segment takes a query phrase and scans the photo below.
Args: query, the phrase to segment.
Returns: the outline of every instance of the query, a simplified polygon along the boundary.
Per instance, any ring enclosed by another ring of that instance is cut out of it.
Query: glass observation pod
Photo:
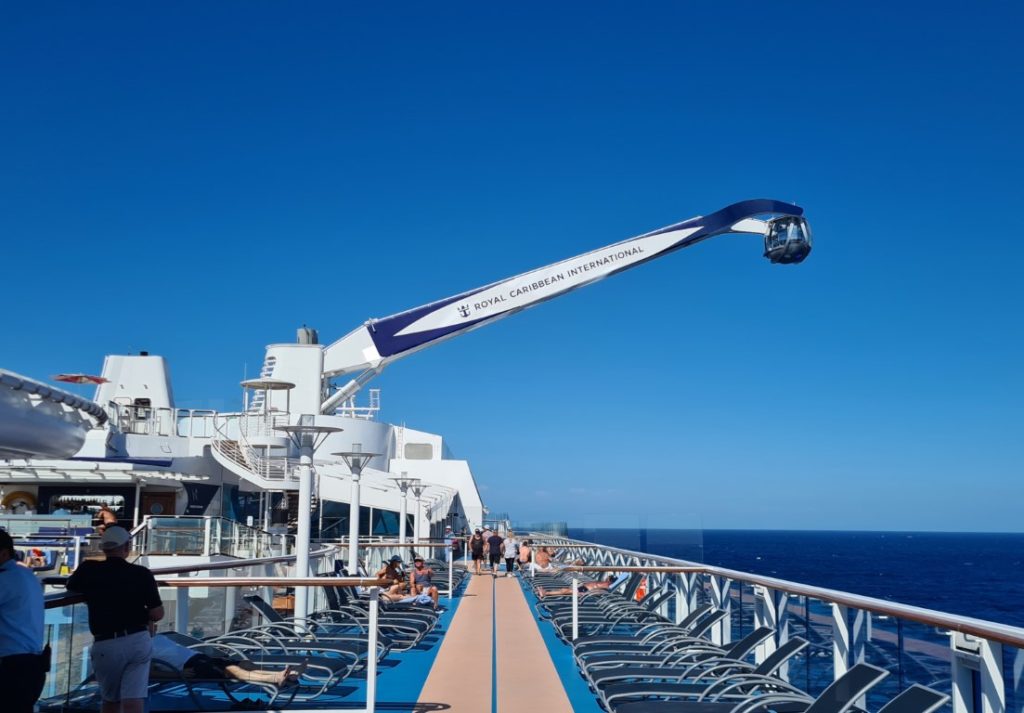
[[[806,219],[802,217],[785,216],[768,220],[768,227],[764,239],[765,250],[764,254],[772,263],[791,264],[801,263],[812,250],[812,239],[810,227]]]

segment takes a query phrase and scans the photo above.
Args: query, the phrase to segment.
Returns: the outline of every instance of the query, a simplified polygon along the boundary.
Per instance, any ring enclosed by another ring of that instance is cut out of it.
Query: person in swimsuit
[[[607,580],[581,583],[578,587],[577,592],[583,594],[597,590],[608,590],[616,578],[612,575]],[[548,596],[565,596],[570,595],[574,592],[571,587],[567,587],[551,589],[546,589],[542,587],[537,587],[537,595],[540,600]]]
[[[400,597],[404,596],[406,588],[406,580],[401,568],[401,557],[395,554],[375,575],[377,579],[391,582],[389,588],[381,594],[391,595],[391,597]],[[394,601],[394,599],[389,598],[389,601]]]
[[[520,570],[525,572],[532,560],[532,549],[530,540],[526,540],[521,543],[519,550],[518,558]]]
[[[437,587],[432,585],[432,581],[433,571],[426,567],[422,557],[417,556],[414,560],[414,568],[410,573],[409,583],[411,595],[417,595],[426,594],[430,596],[436,610],[439,597]]]

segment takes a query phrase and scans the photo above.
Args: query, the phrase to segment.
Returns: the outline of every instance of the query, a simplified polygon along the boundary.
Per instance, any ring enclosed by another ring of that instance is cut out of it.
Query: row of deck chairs
[[[245,708],[278,709],[288,706],[315,706],[320,696],[338,697],[341,683],[350,677],[365,677],[369,656],[374,656],[381,666],[396,665],[397,661],[387,658],[389,654],[435,643],[434,630],[440,615],[429,607],[416,607],[380,602],[376,651],[367,651],[369,607],[368,598],[345,588],[323,587],[329,608],[316,611],[303,623],[282,615],[258,595],[248,595],[244,599],[263,616],[263,623],[205,639],[200,639],[177,633],[163,633],[179,644],[210,656],[250,660],[266,670],[302,666],[304,670],[297,683],[280,687],[270,683],[198,678],[183,674],[167,663],[154,659],[150,693],[151,710],[160,710],[160,700],[188,700],[187,710],[225,710]]]
[[[861,710],[855,704],[889,672],[866,663],[855,665],[815,699],[783,679],[780,674],[787,662],[809,645],[802,637],[789,638],[759,663],[751,660],[758,646],[776,635],[774,630],[764,626],[727,645],[715,645],[707,636],[727,613],[704,605],[676,624],[656,613],[659,605],[674,591],[650,592],[638,602],[634,598],[640,576],[620,576],[608,590],[595,590],[579,596],[578,637],[572,641],[572,600],[570,596],[547,597],[538,601],[538,615],[552,624],[561,639],[571,646],[578,668],[604,709],[618,713],[805,713],[844,713]],[[878,713],[930,713],[948,702],[949,696],[915,684],[886,704]],[[551,589],[572,584],[567,574],[554,573],[527,580],[529,587]]]

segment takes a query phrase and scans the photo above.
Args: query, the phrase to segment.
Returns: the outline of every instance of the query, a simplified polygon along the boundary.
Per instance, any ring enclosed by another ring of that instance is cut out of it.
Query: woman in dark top
[[[481,574],[481,565],[484,555],[484,541],[481,532],[478,528],[469,541],[469,545],[474,565],[474,572],[477,576]]]

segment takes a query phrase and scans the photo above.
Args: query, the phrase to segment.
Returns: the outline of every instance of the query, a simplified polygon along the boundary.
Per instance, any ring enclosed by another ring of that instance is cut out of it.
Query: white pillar
[[[838,679],[850,669],[851,633],[847,621],[848,607],[832,602],[831,607],[832,611],[833,655],[834,681]]]
[[[312,447],[308,445],[303,445],[300,450],[300,464],[298,470],[299,486],[298,519],[297,523],[295,573],[295,577],[307,577],[309,572],[309,561],[312,497],[312,478],[311,474],[312,454]],[[298,619],[304,620],[308,614],[308,588],[304,586],[296,587],[294,616]]]
[[[399,543],[406,543],[407,521],[407,488],[402,488],[401,491],[400,514],[399,533]]]
[[[417,495],[416,502],[416,510],[414,524],[414,534],[413,538],[414,542],[418,542],[421,540],[423,531],[422,524],[422,499],[421,495]]]
[[[138,526],[141,520],[141,489],[142,485],[141,481],[136,481],[135,488],[135,503],[133,519],[133,529]]]
[[[367,702],[366,709],[367,713],[374,713],[375,709],[377,665],[377,659],[379,587],[370,587],[369,594],[367,664]]]
[[[575,577],[572,580],[572,640],[574,641],[578,638],[579,610],[579,595],[578,591],[579,583],[579,579]]]
[[[353,463],[349,465],[352,472],[352,484],[350,505],[349,526],[348,571],[350,577],[358,577],[358,556],[360,509],[360,486],[361,466]]]

